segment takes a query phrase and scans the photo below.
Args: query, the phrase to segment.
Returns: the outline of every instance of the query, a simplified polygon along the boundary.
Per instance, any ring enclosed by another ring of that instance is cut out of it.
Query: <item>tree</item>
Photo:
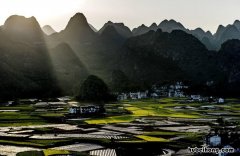
[[[113,96],[110,93],[108,87],[105,82],[96,76],[92,75],[90,75],[82,84],[80,88],[79,94],[78,94],[76,98],[79,100],[83,101],[94,102],[105,102],[113,100]]]

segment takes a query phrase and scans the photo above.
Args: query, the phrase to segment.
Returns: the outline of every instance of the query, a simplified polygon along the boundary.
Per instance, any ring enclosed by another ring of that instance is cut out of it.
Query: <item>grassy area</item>
[[[192,111],[183,111],[185,110],[179,111],[172,109],[176,106],[183,106],[187,105],[185,104],[178,103],[184,99],[180,98],[178,102],[177,99],[173,98],[166,98],[158,100],[154,99],[149,99],[138,101],[140,100],[134,101],[127,101],[127,100],[122,103],[123,108],[132,114],[119,116],[114,116],[97,119],[90,119],[85,121],[86,123],[91,124],[108,124],[126,122],[131,122],[135,120],[136,118],[141,117],[145,117],[149,116],[156,117],[163,117],[182,118],[186,118],[195,119],[203,117],[200,113]],[[116,107],[118,106],[117,104]]]
[[[39,116],[46,117],[64,117],[64,113],[46,113]]]
[[[18,145],[22,146],[23,145],[27,145],[35,147],[39,147],[39,148],[51,146],[56,144],[68,142],[70,141],[69,139],[61,140],[62,139],[58,140],[42,140],[32,139],[26,140],[20,139],[22,140],[0,140],[0,144],[13,145]]]
[[[93,124],[93,126],[88,127],[94,127],[94,124],[104,124],[127,123],[135,121],[136,122],[147,121],[145,118],[149,119],[151,123],[152,120],[157,121],[164,120],[169,118],[188,119],[211,118],[215,117],[205,113],[228,112],[230,113],[228,115],[240,116],[240,104],[236,103],[212,104],[206,103],[184,103],[184,99],[180,98],[166,98],[162,99],[153,99],[125,101],[120,104],[107,104],[106,107],[107,113],[106,117],[97,118],[93,118],[85,120],[85,124]],[[35,108],[29,105],[18,105],[20,106],[8,107],[0,107],[0,110],[20,110],[17,112],[0,112],[0,126],[17,126],[40,125],[54,123],[55,119],[61,119],[66,111],[59,111],[35,112]],[[180,136],[185,136],[181,138],[177,141],[183,143],[175,146],[181,146],[187,143],[194,143],[195,144],[202,140],[202,134],[187,132],[178,132],[166,131],[150,127],[142,127],[143,134],[134,136],[119,142],[134,143],[139,143],[154,142],[166,144],[170,143],[175,145],[174,141],[170,142],[171,139]],[[26,138],[21,140],[4,140],[2,137],[0,144],[21,146],[26,145],[37,147],[41,149],[49,148],[63,144],[67,144],[69,143],[90,141],[92,139],[68,139],[44,140],[30,139]],[[177,106],[191,106],[195,108],[198,108],[203,105],[208,105],[215,106],[219,109],[214,110],[208,109],[195,109],[191,110],[182,108],[178,109],[174,108]],[[49,149],[44,150],[44,155],[47,156],[57,154],[71,154],[67,151],[61,151]],[[53,133],[53,128],[36,128],[37,133]],[[110,144],[110,139],[100,139],[92,138],[93,142]],[[196,120],[183,120],[184,124],[194,124]],[[49,118],[54,119],[49,123]],[[144,119],[138,121],[134,119]],[[175,121],[170,119],[169,119],[171,121]],[[199,124],[197,120],[197,124]]]
[[[38,109],[29,104],[18,104],[20,105],[8,106],[0,106],[0,115],[0,127],[19,126],[41,125],[45,124],[54,123],[55,120],[48,120],[48,118],[58,118],[63,117],[67,110],[67,108],[63,108],[66,110],[56,111],[41,112],[37,112],[34,110]],[[6,110],[17,110],[15,111],[8,111]]]
[[[31,142],[19,141],[5,140],[0,140],[0,144],[15,145],[20,145],[21,146],[26,145],[38,147],[43,147],[43,145],[41,144]]]
[[[195,112],[195,113],[190,112],[186,113],[181,112],[177,112],[171,109],[167,108],[160,108],[163,106],[157,107],[158,106],[150,107],[152,106],[149,106],[145,107],[127,107],[125,108],[133,113],[133,116],[141,117],[142,116],[153,116],[166,117],[183,118],[198,118],[201,116]]]
[[[82,156],[90,156],[86,153],[72,152],[62,150],[46,149],[47,150],[39,151],[31,151],[21,152],[16,155],[17,156],[45,156],[60,155],[67,155]]]
[[[16,106],[12,106],[8,107],[6,106],[0,107],[0,110],[12,110],[27,111],[32,111],[33,109],[34,108],[30,105],[20,105]]]
[[[190,133],[181,132],[167,131],[153,131],[151,132],[145,132],[144,135],[153,136],[170,136],[181,135],[185,135]]]
[[[31,115],[31,113],[29,112],[22,112],[18,111],[20,112],[0,112],[0,125],[1,127],[8,126],[20,126],[37,125],[41,125],[45,123],[47,121],[45,121],[41,118],[37,116]]]
[[[47,149],[43,151],[44,155],[45,156],[57,155],[66,154],[70,154],[70,152],[69,151],[61,150],[59,150]]]
[[[156,137],[144,135],[137,135],[136,137],[140,139],[143,139],[144,141],[151,142],[169,142],[169,140],[159,137]]]
[[[122,116],[115,116],[109,117],[98,119],[90,119],[85,121],[86,123],[91,124],[107,124],[116,123],[131,122],[134,120],[134,117],[130,115],[126,115]]]

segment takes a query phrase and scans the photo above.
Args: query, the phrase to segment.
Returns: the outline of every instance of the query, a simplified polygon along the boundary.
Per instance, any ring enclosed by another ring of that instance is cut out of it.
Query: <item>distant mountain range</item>
[[[230,39],[240,39],[240,21],[236,20],[233,24],[228,25],[225,27],[221,25],[219,27],[216,33],[214,34],[213,34],[209,31],[206,32],[201,29],[202,28],[197,28],[194,30],[190,30],[184,27],[181,23],[177,22],[174,20],[163,20],[157,27],[156,23],[154,23],[149,27],[142,25],[139,27],[132,30],[134,36],[143,34],[151,30],[157,31],[155,30],[160,29],[164,32],[170,32],[174,30],[181,30],[193,35],[197,38],[210,50],[219,50],[221,46],[222,43]]]
[[[200,27],[194,30],[188,30],[180,23],[173,20],[165,20],[158,25],[155,23],[148,27],[144,25],[134,29],[132,31],[122,23],[118,23],[108,22],[98,31],[90,24],[82,13],[76,13],[69,21],[65,29],[59,32],[54,31],[50,26],[45,26],[41,28],[35,17],[27,18],[15,15],[8,18],[5,23],[0,29],[0,92],[0,96],[5,98],[58,96],[62,94],[67,95],[73,95],[75,90],[88,75],[93,74],[102,78],[110,87],[113,91],[120,92],[132,90],[147,89],[153,84],[166,82],[187,81],[194,85],[205,85],[209,82],[214,82],[213,89],[219,94],[227,93],[231,95],[240,91],[240,40],[240,22],[236,21],[231,25],[225,26],[220,26],[215,34],[203,31]]]
[[[221,25],[220,24],[215,34],[213,34],[209,31],[204,31],[203,29],[199,28],[193,29],[195,30],[190,30],[184,27],[181,23],[171,19],[172,20],[165,20],[163,21],[158,25],[155,23],[149,26],[149,27],[143,24],[139,27],[135,28],[131,31],[128,27],[123,24],[125,23],[114,23],[110,21],[107,22],[99,31],[96,29],[90,24],[88,24],[93,31],[99,33],[100,35],[103,31],[105,29],[109,26],[113,26],[116,30],[122,37],[127,38],[144,34],[152,30],[156,32],[159,28],[160,29],[164,32],[171,32],[174,30],[181,30],[193,35],[197,38],[210,50],[219,50],[221,46],[221,44],[228,40],[233,39],[240,39],[240,21],[236,20],[233,24],[230,24],[225,27]],[[50,35],[56,32],[51,26],[47,25],[42,28],[45,34]]]

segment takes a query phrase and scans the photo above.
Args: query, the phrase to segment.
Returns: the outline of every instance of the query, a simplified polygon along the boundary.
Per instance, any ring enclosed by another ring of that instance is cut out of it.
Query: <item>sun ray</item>
[[[72,14],[82,9],[85,2],[85,0],[70,0],[72,1],[66,0],[43,0],[39,1],[29,0],[1,0],[0,19],[3,20],[10,16],[11,15],[16,14],[26,16],[34,16],[39,19],[47,19],[52,18],[66,14]]]

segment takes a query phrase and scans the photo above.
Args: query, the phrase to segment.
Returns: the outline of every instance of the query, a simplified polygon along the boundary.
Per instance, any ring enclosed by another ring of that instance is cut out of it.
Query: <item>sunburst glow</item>
[[[46,18],[55,14],[62,14],[71,12],[80,8],[81,8],[85,1],[86,0],[42,0],[38,1],[32,0],[1,0],[1,7],[0,12],[2,15],[5,14],[21,14],[27,16],[36,15],[34,16],[44,17]]]
[[[86,0],[0,0],[0,5],[1,3],[0,10],[0,22],[3,23],[6,18],[14,14],[27,16],[26,17],[33,16],[37,17],[36,18],[44,23],[45,23],[51,20],[51,19],[63,17],[65,15],[72,15],[83,8],[85,1]]]

